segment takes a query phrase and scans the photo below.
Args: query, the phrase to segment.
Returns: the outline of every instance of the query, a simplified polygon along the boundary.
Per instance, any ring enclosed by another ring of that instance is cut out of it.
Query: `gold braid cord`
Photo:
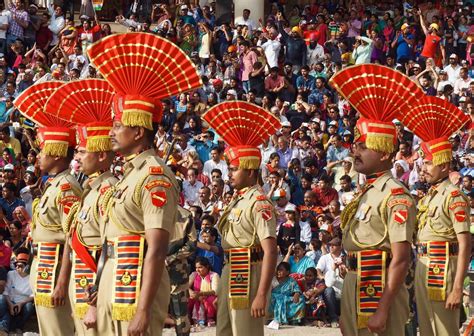
[[[37,198],[33,200],[32,205],[32,210],[33,218],[31,224],[31,228],[32,230],[35,229],[36,225],[36,221],[35,219],[37,216],[38,207],[40,202],[40,198]]]
[[[75,202],[71,207],[67,216],[63,223],[63,232],[66,234],[68,234],[70,229],[74,226],[71,224],[75,221],[76,217],[76,215],[80,207],[81,203],[82,202]]]
[[[343,210],[340,217],[341,217],[341,228],[344,229],[350,222],[355,215],[360,202],[360,196],[359,196],[354,199],[348,204],[346,206]]]
[[[149,176],[148,174],[141,179],[139,181],[136,185],[134,191],[132,198],[133,201],[137,207],[141,208],[141,200],[142,202],[141,196],[142,190],[146,180]]]

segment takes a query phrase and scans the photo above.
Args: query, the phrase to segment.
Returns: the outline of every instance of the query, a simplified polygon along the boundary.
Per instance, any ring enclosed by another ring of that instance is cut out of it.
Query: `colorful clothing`
[[[208,295],[202,302],[198,299],[194,299],[190,298],[188,302],[188,312],[191,314],[194,321],[205,321],[210,319],[215,320],[217,310],[215,304],[217,301],[217,295]],[[197,272],[193,272],[190,276],[190,282],[193,282],[192,290],[199,292],[207,292],[212,291],[217,292],[217,288],[219,280],[219,276],[217,273],[210,271],[203,279]]]
[[[302,258],[297,262],[295,261],[294,256],[290,256],[289,260],[290,268],[290,273],[294,273],[305,274],[306,270],[311,267],[317,268],[316,267],[316,266],[313,260],[314,259],[308,258],[310,257],[305,256]]]
[[[303,317],[304,319],[305,307],[305,302],[301,292],[301,290],[296,281],[293,278],[289,277],[272,289],[270,310],[273,311],[274,319],[280,323],[287,324],[290,322],[300,322]],[[294,303],[293,296],[297,293],[301,294],[298,303]]]

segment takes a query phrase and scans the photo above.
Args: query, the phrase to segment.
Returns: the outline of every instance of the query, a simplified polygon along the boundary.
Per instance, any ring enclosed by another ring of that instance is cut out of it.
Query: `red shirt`
[[[431,35],[426,36],[426,37],[423,49],[421,55],[422,56],[426,58],[432,58],[434,59],[436,55],[437,48],[441,40],[440,36],[429,34]]]
[[[12,253],[12,249],[4,244],[2,243],[0,246],[0,267],[5,267],[9,269],[10,267],[10,261]]]
[[[46,50],[46,44],[50,41],[51,41],[53,36],[52,33],[48,27],[49,26],[41,26],[37,32],[36,33],[36,46],[42,50]]]
[[[338,201],[338,192],[333,188],[328,188],[325,190],[321,190],[319,187],[312,190],[316,193],[316,197],[318,201],[320,206],[324,207],[328,206],[330,202],[334,200]]]

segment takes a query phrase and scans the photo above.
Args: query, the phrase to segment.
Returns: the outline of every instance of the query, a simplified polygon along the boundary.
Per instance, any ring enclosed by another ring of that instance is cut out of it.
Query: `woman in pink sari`
[[[208,326],[215,326],[216,313],[217,311],[216,306],[217,298],[216,293],[219,280],[219,275],[216,273],[211,271],[211,266],[207,258],[201,257],[197,257],[195,263],[196,267],[196,271],[191,274],[189,278],[189,287],[190,297],[188,303],[188,311],[191,315],[192,321],[200,327],[206,326],[206,320]]]

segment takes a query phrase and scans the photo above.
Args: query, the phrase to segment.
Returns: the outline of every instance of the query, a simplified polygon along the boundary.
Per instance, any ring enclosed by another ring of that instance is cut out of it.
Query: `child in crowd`
[[[313,324],[319,327],[324,326],[325,314],[325,306],[323,294],[326,287],[324,281],[324,280],[318,278],[316,269],[313,267],[311,267],[306,270],[305,275],[303,295],[305,299],[306,307],[306,319],[315,319]]]
[[[295,205],[291,204],[287,204],[285,208],[285,212],[286,222],[282,224],[278,232],[277,239],[277,243],[279,247],[282,254],[285,255],[288,251],[289,246],[300,240],[300,227],[299,222],[297,219],[297,210]]]

